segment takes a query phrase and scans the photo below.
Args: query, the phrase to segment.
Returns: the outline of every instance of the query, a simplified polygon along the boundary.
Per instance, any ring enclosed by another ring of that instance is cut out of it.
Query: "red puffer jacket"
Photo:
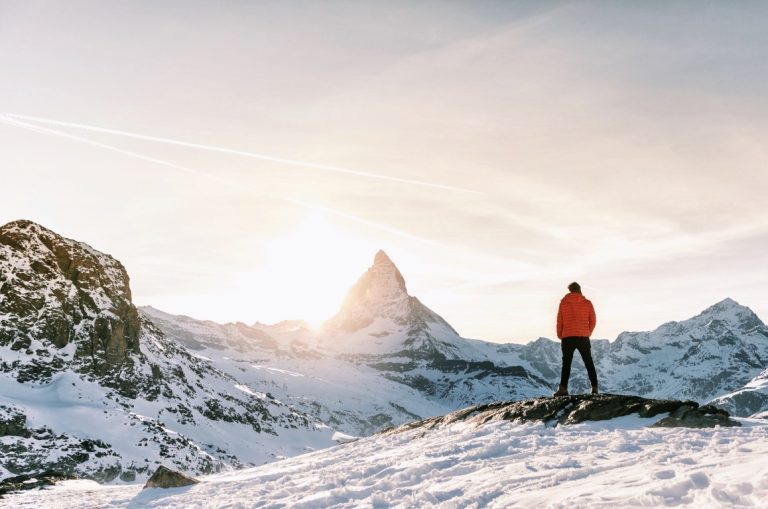
[[[591,302],[581,294],[576,292],[571,292],[564,297],[560,303],[557,318],[557,336],[561,339],[568,337],[590,337],[596,325],[596,318],[594,308]]]

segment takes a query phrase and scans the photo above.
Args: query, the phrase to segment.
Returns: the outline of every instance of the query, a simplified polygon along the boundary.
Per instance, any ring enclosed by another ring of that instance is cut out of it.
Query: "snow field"
[[[743,428],[689,429],[654,429],[644,427],[652,421],[629,417],[620,419],[554,428],[542,424],[490,423],[476,429],[460,422],[432,432],[416,430],[400,434],[371,437],[259,467],[205,477],[200,484],[186,488],[142,491],[140,486],[103,486],[87,481],[70,481],[49,490],[19,494],[0,502],[0,507],[30,508],[141,507],[164,508],[346,508],[369,507],[470,508],[545,507],[558,508],[591,507],[764,507],[768,494],[768,423],[745,419]]]

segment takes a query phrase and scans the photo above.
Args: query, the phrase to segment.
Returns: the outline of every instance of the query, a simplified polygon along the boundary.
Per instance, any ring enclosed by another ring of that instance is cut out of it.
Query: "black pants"
[[[561,340],[562,357],[561,384],[563,387],[567,387],[570,376],[571,367],[574,351],[578,350],[584,362],[590,381],[593,386],[597,386],[598,382],[595,368],[591,353],[591,347],[589,338],[585,337],[566,337]]]

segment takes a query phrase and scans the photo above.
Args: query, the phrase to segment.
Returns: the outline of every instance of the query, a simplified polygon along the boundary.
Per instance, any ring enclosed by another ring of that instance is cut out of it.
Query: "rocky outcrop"
[[[4,405],[0,405],[0,437],[8,436],[29,437],[32,433],[27,429],[26,422],[27,420],[26,415],[13,408],[8,407]]]
[[[193,478],[187,476],[181,473],[170,469],[164,466],[160,466],[147,481],[143,489],[152,488],[173,488],[187,486],[199,483],[199,481]]]
[[[7,478],[0,481],[0,498],[7,494],[14,492],[36,489],[52,486],[61,481],[74,478],[74,477],[65,473],[53,470],[47,470],[39,472],[12,477]]]
[[[682,405],[665,417],[654,424],[653,427],[679,427],[702,428],[709,428],[719,426],[740,426],[741,424],[737,421],[731,420],[728,412],[710,405],[705,405],[700,407],[688,405]]]
[[[382,433],[397,433],[416,429],[429,430],[456,422],[465,422],[479,426],[492,421],[541,422],[551,425],[569,425],[589,421],[602,421],[634,414],[644,418],[663,417],[651,425],[658,427],[691,427],[740,426],[739,422],[730,419],[728,413],[710,406],[700,406],[694,401],[656,400],[626,395],[602,394],[598,395],[576,395],[553,398],[541,398],[512,402],[501,402],[473,406],[442,416],[406,424],[402,426],[383,431]]]
[[[0,325],[0,345],[28,354],[49,346],[56,347],[48,357],[18,370],[22,381],[47,378],[63,364],[64,349],[71,344],[74,357],[79,360],[83,368],[102,374],[129,362],[132,354],[139,354],[140,319],[132,303],[127,272],[120,262],[82,243],[65,238],[31,221],[19,220],[0,227],[0,316],[4,317]]]

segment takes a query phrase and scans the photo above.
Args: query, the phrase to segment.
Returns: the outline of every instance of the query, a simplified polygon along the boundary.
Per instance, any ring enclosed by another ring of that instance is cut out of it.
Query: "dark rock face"
[[[147,481],[143,489],[152,488],[171,488],[187,486],[199,483],[199,481],[183,474],[172,470],[164,466],[160,466]]]
[[[14,436],[27,438],[31,436],[31,432],[26,428],[26,415],[12,408],[0,404],[0,437],[7,436]]]
[[[740,426],[739,422],[731,420],[728,413],[711,405],[707,405],[693,409],[685,404],[674,411],[668,416],[655,423],[652,427],[679,427],[708,428],[718,426]]]
[[[18,372],[23,380],[45,380],[63,364],[59,350],[75,343],[74,354],[84,368],[101,375],[129,361],[131,354],[139,353],[140,322],[137,310],[132,304],[128,276],[122,264],[110,256],[98,252],[83,243],[64,238],[41,226],[29,221],[15,221],[0,227],[0,316],[4,316],[0,328],[0,345],[30,354],[48,346],[54,347],[44,361],[38,357],[38,363],[19,367]]]
[[[51,486],[62,480],[73,479],[74,477],[65,473],[52,470],[47,470],[34,474],[28,474],[7,478],[0,482],[0,499],[4,495],[12,492],[35,489]]]
[[[624,395],[602,394],[598,395],[576,395],[553,398],[540,398],[514,402],[501,402],[474,406],[443,416],[411,423],[384,431],[381,433],[396,433],[416,429],[431,429],[458,421],[464,421],[480,425],[493,421],[503,420],[525,422],[542,422],[555,425],[567,425],[590,421],[607,420],[632,414],[636,414],[642,417],[654,417],[664,414],[670,414],[652,425],[658,427],[691,427],[740,426],[739,422],[731,420],[726,412],[710,406],[699,407],[698,403],[692,401],[656,400]]]

